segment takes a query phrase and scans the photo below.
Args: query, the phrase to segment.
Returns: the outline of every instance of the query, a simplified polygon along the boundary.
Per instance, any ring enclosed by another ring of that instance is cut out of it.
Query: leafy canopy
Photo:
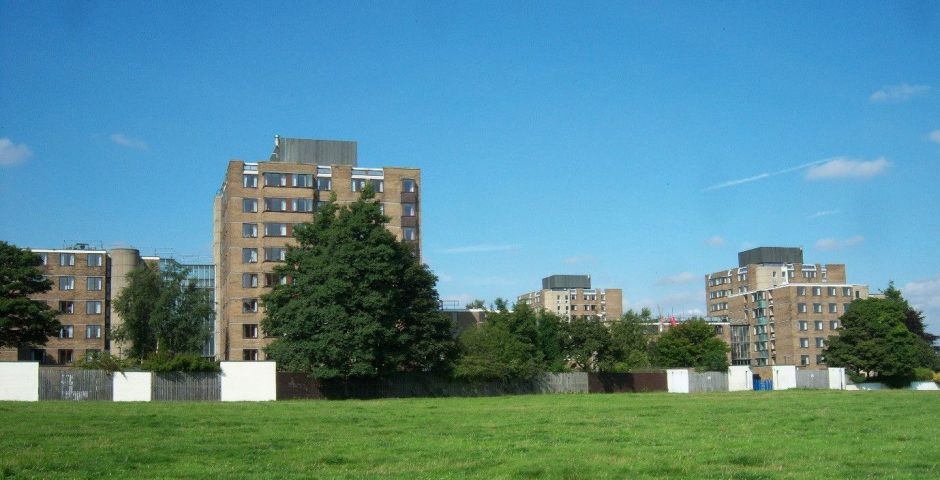
[[[450,321],[439,312],[439,298],[435,288],[437,279],[424,264],[419,263],[412,245],[397,240],[385,226],[389,219],[383,214],[371,188],[367,186],[357,201],[345,206],[336,205],[335,196],[319,209],[312,223],[298,225],[293,232],[297,245],[288,247],[285,263],[274,271],[290,280],[262,297],[266,315],[261,325],[266,334],[277,337],[265,350],[268,357],[278,362],[279,369],[308,372],[320,378],[384,375],[400,371],[439,371],[449,369],[456,351]]]
[[[56,319],[57,312],[51,309],[45,302],[31,299],[31,295],[39,294],[49,291],[53,283],[44,277],[40,268],[42,262],[40,257],[27,249],[23,249],[0,240],[0,347],[25,347],[31,345],[44,345],[48,337],[55,334],[61,326]]]
[[[213,310],[210,291],[198,288],[194,282],[188,279],[186,269],[171,263],[162,271],[156,266],[144,264],[128,273],[128,283],[115,300],[114,307],[124,321],[112,332],[115,340],[130,343],[127,357],[142,360],[156,353],[171,355],[178,354],[200,354],[207,336],[211,330]]]
[[[712,371],[726,371],[728,366],[726,354],[729,350],[729,345],[715,335],[714,327],[703,320],[697,319],[681,323],[670,328],[655,341],[652,347],[653,364],[666,368],[694,368]]]

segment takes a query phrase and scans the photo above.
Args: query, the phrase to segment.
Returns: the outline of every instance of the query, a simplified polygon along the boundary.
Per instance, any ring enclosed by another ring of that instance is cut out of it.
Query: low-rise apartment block
[[[622,315],[622,290],[614,288],[600,289],[591,287],[591,279],[589,275],[553,275],[542,279],[542,289],[517,296],[517,303],[525,303],[537,310],[552,312],[564,318],[587,318],[607,322],[619,319]]]

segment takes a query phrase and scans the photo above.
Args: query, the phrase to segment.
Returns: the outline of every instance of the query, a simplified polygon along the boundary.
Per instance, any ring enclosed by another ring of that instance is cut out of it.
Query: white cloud
[[[928,140],[929,140],[936,143],[940,143],[940,129],[938,129],[930,132],[927,136]]]
[[[886,169],[893,164],[883,157],[868,161],[862,160],[855,160],[843,157],[831,159],[821,164],[810,167],[806,174],[806,178],[810,180],[847,178],[869,178],[884,173]]]
[[[719,247],[724,246],[726,242],[724,238],[718,235],[714,235],[706,240],[706,244],[712,247]]]
[[[32,151],[24,144],[15,145],[9,138],[0,138],[0,166],[13,166],[23,162],[32,155]]]
[[[690,283],[699,280],[699,276],[694,274],[690,272],[685,271],[677,274],[661,278],[656,281],[656,285],[676,285]]]
[[[593,256],[589,255],[578,255],[576,256],[569,257],[563,260],[563,263],[570,265],[575,265],[579,264],[592,263],[597,259]]]
[[[142,150],[146,150],[148,148],[147,144],[143,140],[127,136],[121,133],[114,133],[109,136],[110,140],[120,146]]]
[[[825,210],[823,211],[819,211],[811,215],[807,216],[807,219],[814,219],[826,216],[836,215],[842,212],[839,211],[841,210]]]
[[[472,245],[449,248],[441,250],[442,253],[454,254],[469,253],[494,252],[502,252],[518,250],[520,245],[511,244],[513,245],[506,244],[502,245],[484,244],[480,244],[476,245]]]
[[[842,240],[834,238],[824,238],[817,240],[816,245],[817,249],[825,251],[834,250],[851,247],[861,244],[864,240],[864,236],[856,235]]]
[[[901,288],[902,294],[915,309],[923,311],[925,319],[925,323],[929,332],[935,334],[940,334],[940,275],[936,277],[913,281],[906,284]]]
[[[931,90],[931,87],[927,85],[910,85],[906,83],[902,83],[897,85],[888,85],[870,95],[869,100],[873,103],[892,103],[905,101],[913,97],[924,94]]]

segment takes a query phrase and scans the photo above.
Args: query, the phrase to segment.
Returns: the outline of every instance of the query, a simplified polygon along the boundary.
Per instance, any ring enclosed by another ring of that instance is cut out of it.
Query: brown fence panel
[[[588,393],[612,393],[637,392],[668,391],[666,372],[660,371],[658,372],[605,373],[588,373]]]
[[[174,372],[170,373],[155,373],[153,379],[153,401],[219,401],[221,397],[221,379],[218,373],[194,373]]]
[[[112,378],[107,372],[100,370],[90,370],[55,367],[40,367],[39,371],[40,381],[39,396],[40,400],[71,400],[75,401],[88,400],[104,400],[109,401],[113,399],[113,385]]]

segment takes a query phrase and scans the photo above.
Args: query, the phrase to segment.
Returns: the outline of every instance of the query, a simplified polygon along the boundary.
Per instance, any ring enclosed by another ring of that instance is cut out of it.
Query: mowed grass
[[[565,478],[878,479],[940,479],[940,393],[904,391],[861,392],[783,391],[680,395],[670,394],[599,394],[353,401],[300,401],[257,403],[160,403],[140,404],[85,402],[0,403],[0,478]]]

